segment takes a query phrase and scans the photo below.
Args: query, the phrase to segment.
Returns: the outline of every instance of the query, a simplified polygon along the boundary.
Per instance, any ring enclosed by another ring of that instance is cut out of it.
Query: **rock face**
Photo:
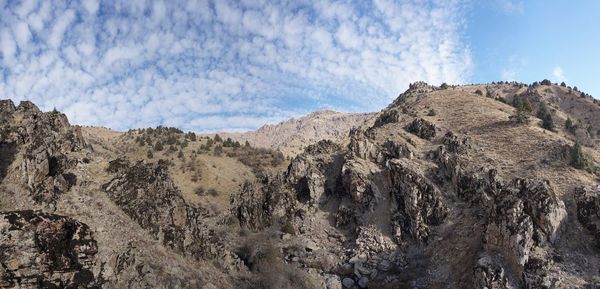
[[[180,253],[190,255],[196,258],[213,257],[223,253],[222,248],[216,244],[216,237],[201,221],[209,214],[206,210],[188,205],[185,201],[169,176],[165,163],[161,162],[150,164],[139,162],[134,163],[120,158],[111,162],[108,168],[109,172],[114,174],[113,179],[106,183],[103,187],[109,197],[132,219],[149,232],[166,246]]]
[[[575,199],[577,206],[577,217],[580,223],[595,236],[596,246],[600,250],[600,188],[596,187],[579,187],[575,189]]]
[[[394,235],[399,243],[410,238],[426,244],[430,230],[429,226],[434,226],[442,223],[447,213],[447,209],[442,200],[440,191],[431,183],[418,173],[410,169],[405,163],[398,161],[392,161],[389,163],[390,169],[390,176],[393,189],[391,193],[396,204],[397,209],[393,216],[393,225]]]
[[[421,118],[417,118],[407,125],[405,128],[408,132],[412,133],[424,139],[429,140],[436,136],[436,129],[435,125]]]
[[[31,193],[34,200],[41,203],[53,205],[61,193],[69,189],[76,181],[75,175],[69,172],[78,161],[67,156],[69,152],[81,150],[85,145],[80,129],[71,127],[65,115],[56,111],[44,113],[39,110],[33,103],[25,101],[20,103],[17,108],[9,99],[0,105],[0,114],[5,121],[0,125],[0,148],[3,158],[7,157],[12,152],[23,151],[22,160],[18,167],[16,174],[23,185],[27,186]],[[0,169],[0,174],[6,175],[7,166],[11,164],[4,163]]]
[[[0,213],[0,288],[101,288],[102,280],[91,271],[96,264],[97,244],[90,230],[87,225],[67,217],[33,211],[16,211]]]

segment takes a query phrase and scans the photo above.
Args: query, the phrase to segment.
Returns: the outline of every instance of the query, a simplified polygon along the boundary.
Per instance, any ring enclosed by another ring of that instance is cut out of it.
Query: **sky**
[[[518,0],[412,0],[334,1],[191,0],[187,1],[94,0],[70,1],[0,0],[0,99],[31,100],[44,110],[57,109],[67,114],[71,123],[109,127],[117,130],[164,125],[198,132],[251,130],[265,124],[303,115],[315,110],[328,109],[351,112],[378,111],[390,103],[414,81],[421,80],[438,85],[444,82],[451,84],[483,83],[502,80],[514,80],[529,83],[547,78],[556,82],[563,81],[595,96],[599,95],[600,49],[600,1]]]

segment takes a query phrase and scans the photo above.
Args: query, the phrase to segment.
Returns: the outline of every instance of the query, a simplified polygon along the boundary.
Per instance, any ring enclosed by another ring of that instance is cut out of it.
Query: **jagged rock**
[[[416,135],[423,139],[430,140],[435,137],[436,133],[436,129],[435,125],[421,118],[417,118],[410,123],[405,127],[406,131],[407,131]]]
[[[371,182],[367,166],[359,160],[350,159],[345,162],[341,171],[342,183],[344,190],[350,197],[353,202],[363,208],[368,208],[372,206],[378,194],[378,188]]]
[[[101,288],[101,279],[91,271],[96,263],[97,243],[87,225],[67,217],[35,211],[14,211],[0,214],[0,288]]]
[[[536,181],[528,179],[514,179],[513,184],[517,189],[520,197],[525,200],[525,210],[529,216],[531,216],[536,228],[541,230],[546,237],[547,241],[554,243],[558,236],[558,231],[562,221],[566,218],[567,214],[564,203],[558,198],[550,186],[550,183],[546,180],[540,181]]]
[[[600,250],[600,187],[579,187],[575,189],[575,199],[577,206],[577,217],[580,223],[595,236],[596,246]]]
[[[547,181],[537,181],[526,179],[515,179],[510,186],[504,187],[496,197],[488,216],[488,223],[485,233],[485,241],[487,245],[500,247],[508,251],[516,263],[522,266],[528,261],[530,251],[536,242],[548,241],[552,243],[556,241],[561,223],[567,216],[564,203],[558,199]]]
[[[449,131],[444,136],[442,140],[442,142],[450,153],[463,154],[467,152],[470,147],[471,149],[471,140],[469,137],[465,137],[461,139],[455,134],[453,132]]]
[[[510,285],[504,269],[498,260],[494,260],[491,256],[482,256],[477,262],[474,271],[473,284],[473,288],[478,289],[513,289],[514,287]]]
[[[16,109],[11,101],[3,101],[0,110],[1,117],[7,120],[0,128],[0,144],[2,152],[11,147],[14,154],[19,150],[23,151],[22,161],[19,165],[18,176],[23,185],[28,187],[34,200],[46,204],[52,205],[60,194],[70,188],[76,181],[74,174],[69,172],[78,161],[67,156],[70,152],[78,151],[86,146],[79,128],[71,127],[65,115],[56,111],[43,113],[32,103],[27,101],[21,102]],[[2,170],[6,170],[9,164],[4,164]]]
[[[529,257],[529,253],[534,243],[533,237],[534,231],[534,225],[532,219],[525,211],[524,201],[518,198],[514,195],[509,194],[495,202],[488,216],[488,223],[485,230],[484,240],[487,246],[498,247],[507,252],[512,258],[515,263],[523,266],[527,261]]]
[[[286,181],[296,193],[298,201],[312,205],[317,205],[323,202],[326,195],[333,193],[336,189],[337,183],[337,176],[341,168],[341,154],[340,156],[341,147],[333,142],[324,140],[310,146],[301,154],[292,160],[284,177]]]
[[[529,259],[526,265],[523,274],[523,281],[525,289],[541,289],[552,288],[552,281],[548,274],[550,270],[550,261],[543,259],[534,257]]]
[[[103,185],[103,188],[112,201],[116,204],[132,219],[167,247],[179,253],[192,256],[197,259],[212,258],[218,258],[225,259],[232,254],[224,249],[219,234],[202,223],[203,218],[207,217],[209,213],[206,209],[194,207],[186,203],[170,177],[165,163],[161,162],[150,164],[139,161],[134,163],[123,159],[118,159],[110,162],[107,171],[114,175],[110,181]]]
[[[365,133],[357,129],[350,130],[350,142],[348,146],[349,153],[353,157],[368,160],[375,160],[379,158],[379,149],[377,145],[373,143],[373,141],[366,137]]]
[[[419,173],[411,169],[404,163],[399,160],[393,160],[389,162],[389,171],[392,187],[392,195],[396,205],[396,209],[393,215],[392,225],[397,242],[405,241],[411,238],[419,242],[426,242],[429,236],[430,228],[428,227],[441,224],[446,216],[448,211],[442,200],[441,193],[435,186]]]
[[[380,127],[387,124],[394,123],[398,122],[400,120],[400,116],[397,110],[393,109],[388,109],[379,114],[373,126],[375,128]]]

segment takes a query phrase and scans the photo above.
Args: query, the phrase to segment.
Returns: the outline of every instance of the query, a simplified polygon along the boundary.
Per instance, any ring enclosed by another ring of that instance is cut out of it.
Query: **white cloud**
[[[9,1],[0,18],[0,91],[3,97],[32,100],[47,110],[55,107],[66,112],[73,123],[100,125],[121,129],[167,124],[193,130],[248,129],[320,108],[360,111],[378,110],[386,105],[413,81],[461,83],[468,79],[471,69],[470,51],[464,41],[464,0],[439,1],[377,0],[372,3],[357,1],[225,1],[203,0],[173,1],[108,1],[87,0],[79,2],[26,1],[21,4]]]
[[[554,80],[558,82],[566,82],[567,80],[567,78],[565,77],[563,69],[559,66],[556,66],[553,70],[553,72]]]

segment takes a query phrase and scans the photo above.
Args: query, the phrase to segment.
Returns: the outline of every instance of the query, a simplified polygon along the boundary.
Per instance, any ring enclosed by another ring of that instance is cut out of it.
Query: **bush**
[[[541,81],[541,85],[552,85],[551,81],[547,79],[545,79]]]
[[[566,83],[565,82],[561,82],[560,86],[562,87],[566,87]]]
[[[444,90],[449,88],[448,84],[444,82],[444,84],[443,82],[440,86],[441,89],[445,89]]]
[[[153,157],[153,152],[150,150],[148,150],[147,153],[147,157],[148,159],[152,159]]]
[[[475,92],[475,94],[482,96],[483,96],[483,92],[479,89],[478,88]]]
[[[214,138],[214,141],[217,142],[221,142],[223,141],[221,137],[217,134],[216,134]]]
[[[554,131],[555,128],[552,116],[550,112],[548,110],[544,102],[540,103],[540,106],[537,113],[537,117],[541,119],[542,123],[541,127],[547,130]]]
[[[222,155],[223,151],[223,147],[221,145],[217,145],[214,150],[214,155],[220,157]]]
[[[158,151],[162,151],[164,148],[163,144],[160,142],[156,142],[155,147],[154,145],[154,150]]]
[[[570,161],[571,166],[572,166],[577,169],[582,169],[591,172],[593,169],[593,165],[589,157],[583,153],[581,146],[578,141],[571,147],[570,151],[571,163]]]
[[[576,125],[573,124],[573,122],[570,118],[566,118],[568,119],[565,122],[565,129],[569,132],[573,134],[575,133],[576,129]]]
[[[427,115],[430,116],[434,116],[436,115],[436,111],[432,108],[433,109],[430,109]]]
[[[219,196],[219,192],[217,190],[213,189],[209,189],[208,191],[208,195],[213,196],[211,197],[215,197]]]

